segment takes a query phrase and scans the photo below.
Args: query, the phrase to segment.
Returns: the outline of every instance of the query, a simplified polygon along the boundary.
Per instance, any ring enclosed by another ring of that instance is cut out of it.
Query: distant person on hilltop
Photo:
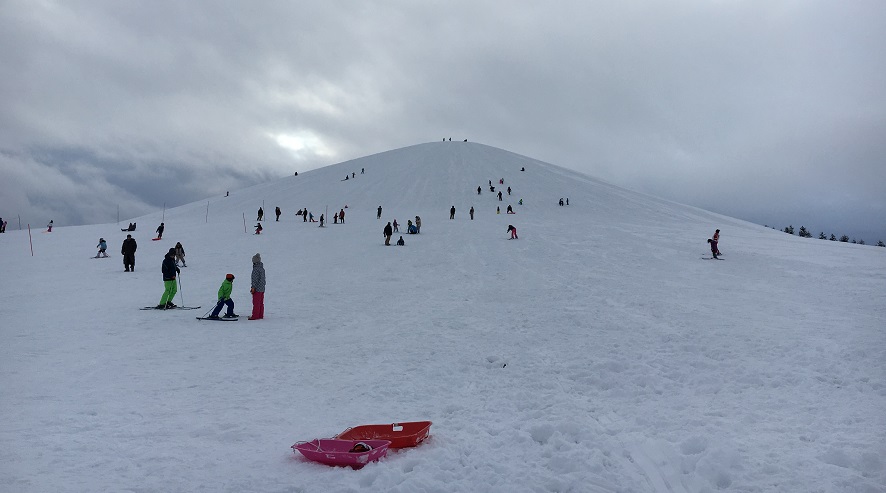
[[[380,206],[378,206],[377,211],[377,219],[380,219],[382,214],[382,207]]]
[[[137,245],[136,240],[128,233],[126,238],[123,242],[121,249],[121,253],[123,257],[125,272],[129,272],[134,271],[135,257],[135,253],[137,249]]]
[[[165,225],[162,221],[159,227],[158,227],[156,231],[157,235],[157,239],[162,239],[162,235],[164,231],[165,227]]]
[[[454,219],[455,213],[456,211],[454,205],[450,208],[450,218],[448,219],[452,220]]]
[[[47,226],[47,232],[52,232],[52,228],[54,223],[53,224],[53,220],[50,220],[50,221]]]
[[[262,221],[263,219],[263,208],[260,207],[258,210],[257,215],[257,221]]]
[[[470,219],[473,220],[474,220],[474,210],[473,206],[472,206],[469,211]]]

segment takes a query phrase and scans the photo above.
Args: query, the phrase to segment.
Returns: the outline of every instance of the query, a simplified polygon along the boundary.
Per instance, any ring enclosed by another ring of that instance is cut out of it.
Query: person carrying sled
[[[157,239],[162,239],[162,235],[164,231],[165,227],[165,225],[162,221],[159,227],[158,227],[156,231],[157,233]]]
[[[508,228],[507,232],[509,232],[511,236],[510,235],[510,239],[518,239],[517,232],[516,228],[513,225],[509,225]]]
[[[161,266],[164,284],[164,291],[159,304],[154,308],[161,309],[167,309],[176,308],[172,301],[177,291],[176,275],[181,272],[175,263],[175,249],[171,247],[165,256]]]
[[[260,254],[258,253],[252,257],[253,269],[251,275],[251,284],[250,293],[252,294],[253,308],[252,315],[248,317],[248,320],[256,320],[263,319],[264,307],[264,296],[266,283],[265,272]]]
[[[128,233],[126,238],[123,242],[121,249],[121,253],[123,257],[125,272],[129,272],[134,271],[135,257],[135,253],[137,249],[137,245],[136,240]]]
[[[104,238],[100,238],[99,242],[97,246],[99,250],[95,258],[104,257],[108,257],[107,252],[106,254],[107,245],[106,240],[105,242]]]
[[[224,318],[235,318],[240,316],[234,313],[234,303],[231,298],[232,288],[232,283],[235,278],[233,274],[228,273],[221,285],[218,292],[218,301],[216,306],[211,314],[208,318],[217,320],[223,307],[227,306],[226,315],[225,313]]]
[[[187,267],[185,261],[185,252],[181,243],[177,242],[174,248],[175,250],[175,254],[176,266],[180,262],[183,267]]]
[[[388,222],[383,231],[383,235],[385,236],[385,244],[386,246],[390,246],[390,241],[393,233],[392,230],[392,226],[390,222]]]

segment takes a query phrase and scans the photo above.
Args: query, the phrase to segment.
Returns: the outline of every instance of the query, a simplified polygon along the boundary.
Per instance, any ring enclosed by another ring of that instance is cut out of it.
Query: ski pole
[[[180,271],[177,276],[179,287],[178,291],[179,291],[181,302],[181,306],[184,307],[185,305],[183,298],[183,293],[181,285],[180,275]]]

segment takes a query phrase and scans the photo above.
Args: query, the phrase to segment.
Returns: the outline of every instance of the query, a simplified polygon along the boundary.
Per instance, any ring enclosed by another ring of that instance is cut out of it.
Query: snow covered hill
[[[477,143],[435,142],[379,153],[138,218],[136,272],[124,273],[119,251],[125,223],[55,228],[52,233],[33,232],[33,257],[25,230],[0,234],[0,491],[259,491],[263,492],[364,491],[422,492],[603,491],[886,491],[886,338],[884,334],[886,249],[794,237],[735,219],[621,189],[562,168]],[[357,472],[308,462],[288,449],[296,441],[331,436],[355,425],[432,419],[431,438],[418,448],[399,451]],[[188,253],[175,303],[203,307],[192,311],[138,311],[161,299],[161,257],[179,240]],[[229,324],[194,320],[213,305],[219,285],[229,271],[235,275],[233,298],[241,320]],[[265,320],[249,322],[251,256],[260,251],[268,276]],[[304,223],[294,212],[306,207],[318,218],[347,206],[345,224]],[[382,227],[396,217],[407,246],[383,246]],[[711,261],[706,239],[719,227],[724,261]],[[100,236],[108,240],[111,259],[91,259]],[[264,234],[252,235],[258,207],[265,209]],[[405,235],[406,220],[422,217],[420,235]],[[150,241],[161,219],[167,228],[161,241]],[[519,240],[508,240],[507,225],[517,226]]]

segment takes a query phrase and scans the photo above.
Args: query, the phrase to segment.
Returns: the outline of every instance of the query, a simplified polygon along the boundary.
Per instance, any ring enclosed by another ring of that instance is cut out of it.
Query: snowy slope
[[[138,218],[136,273],[124,273],[119,252],[124,224],[55,228],[52,233],[33,232],[33,258],[24,230],[0,235],[0,492],[74,491],[436,491],[886,491],[886,338],[884,334],[886,249],[794,237],[728,217],[623,190],[562,168],[477,143],[438,142],[413,146],[342,163]],[[353,425],[427,419],[434,421],[428,442],[357,471],[317,465],[291,453],[295,441],[331,436]],[[203,310],[158,312],[137,310],[157,303],[163,290],[159,262],[178,240],[188,253],[176,304],[203,305]],[[238,323],[199,322],[227,272],[233,273]],[[248,322],[250,258],[260,251],[268,276],[265,320]],[[404,235],[406,247],[384,247],[381,228],[394,217],[403,225],[417,214],[423,219],[421,235]],[[329,214],[347,205],[346,224],[320,228],[294,215],[299,208]],[[705,239],[719,227],[725,261],[710,261]],[[91,259],[100,236],[108,239],[111,259]],[[514,191],[501,202],[488,190],[489,179]],[[259,206],[265,209],[264,235],[251,235]],[[163,241],[149,241],[161,219],[167,224]],[[516,225],[521,239],[508,241],[507,224]],[[284,211],[279,223],[272,219],[275,205]],[[503,214],[510,203],[518,214]]]

